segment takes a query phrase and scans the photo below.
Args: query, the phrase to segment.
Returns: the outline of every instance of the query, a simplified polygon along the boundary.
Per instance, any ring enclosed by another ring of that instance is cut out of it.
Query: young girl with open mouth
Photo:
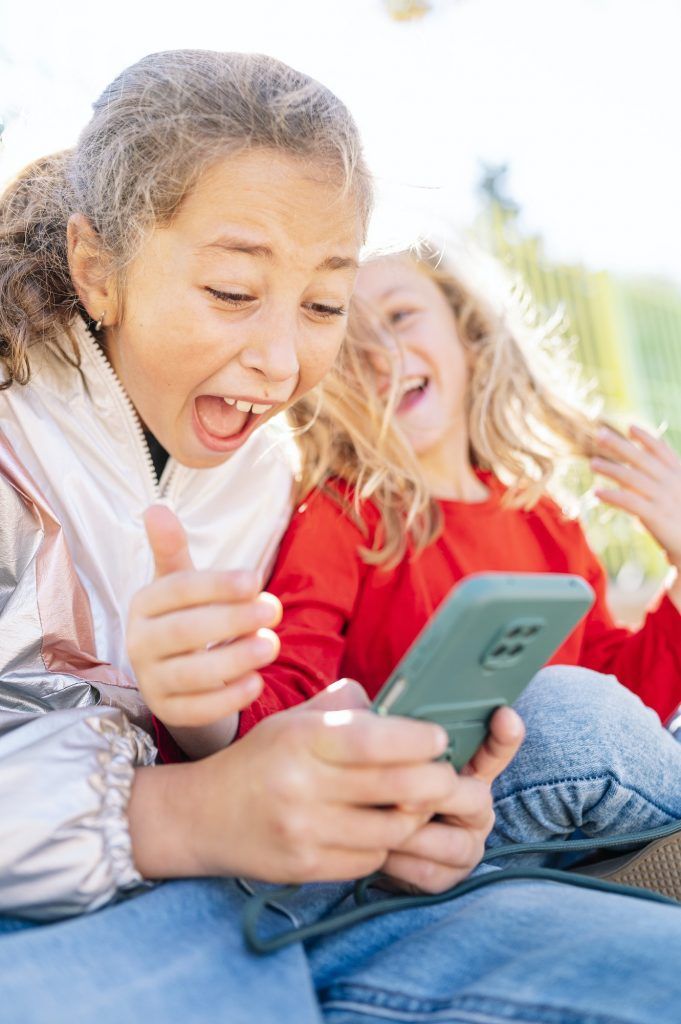
[[[468,778],[437,762],[447,737],[431,723],[379,718],[362,707],[356,688],[343,686],[258,723],[240,741],[192,763],[156,765],[146,709],[136,689],[168,692],[161,714],[184,728],[224,719],[251,702],[263,685],[257,673],[277,656],[278,601],[261,595],[260,575],[278,541],[288,510],[292,471],[274,446],[266,423],[322,380],[338,356],[370,203],[370,187],[354,123],[338,98],[308,77],[268,57],[189,50],[149,55],[108,86],[74,149],[37,161],[0,198],[0,807],[0,985],[3,1021],[30,1024],[256,1021],[260,1024],[319,1024],[320,1020],[526,1019],[676,1021],[680,992],[681,933],[676,909],[627,899],[533,884],[476,893],[454,905],[415,908],[260,959],[244,947],[241,918],[255,880],[304,883],[293,911],[298,922],[353,901],[351,879],[380,868],[405,883],[420,877],[441,890],[477,868],[493,819],[490,786],[519,745],[523,727],[509,708],[497,718]],[[167,507],[144,511],[162,495],[174,505],[187,533]],[[560,967],[560,980],[547,971],[546,950]]]

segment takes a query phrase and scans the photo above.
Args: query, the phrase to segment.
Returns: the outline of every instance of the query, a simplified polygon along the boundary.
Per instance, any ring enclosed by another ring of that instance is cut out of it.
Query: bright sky
[[[345,100],[361,126],[370,162],[381,183],[382,199],[374,237],[381,241],[435,228],[444,223],[466,224],[476,213],[480,161],[510,163],[508,190],[521,206],[526,227],[542,233],[552,256],[628,272],[661,274],[681,280],[681,144],[679,106],[681,99],[681,0],[433,0],[433,12],[419,21],[398,24],[389,20],[381,0],[196,0],[175,5],[116,0],[105,17],[85,1],[3,3],[0,15],[0,110],[7,122],[0,178],[6,178],[32,157],[71,144],[89,113],[89,104],[116,73],[149,51],[179,47],[267,51],[320,79]]]

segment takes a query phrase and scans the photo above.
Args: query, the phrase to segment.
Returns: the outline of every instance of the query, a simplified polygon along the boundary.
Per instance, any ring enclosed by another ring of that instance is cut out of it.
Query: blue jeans
[[[0,926],[0,1018],[4,1024],[178,1024],[386,1024],[673,1024],[681,1018],[681,913],[673,907],[543,882],[508,882],[472,893],[453,902],[379,917],[350,929],[259,959],[244,948],[240,920],[248,895],[231,879],[172,882],[93,915],[52,925],[24,926],[6,919]],[[666,735],[649,711],[612,681],[580,670],[553,669],[540,674],[522,701],[530,742],[496,787],[501,819],[490,842],[568,834],[575,827],[593,833],[659,824],[681,815],[681,746]],[[301,922],[351,903],[350,887],[342,885],[304,886],[292,908]],[[276,911],[270,911],[272,927],[278,927]]]
[[[544,670],[538,674],[515,705],[526,725],[526,739],[517,757],[493,786],[496,825],[488,840],[488,848],[508,843],[567,838],[576,829],[586,838],[613,835],[653,828],[681,818],[681,746],[661,725],[658,717],[612,677],[573,668],[559,667]],[[525,856],[517,859],[536,862],[546,858]],[[498,864],[507,866],[516,858],[506,858]]]

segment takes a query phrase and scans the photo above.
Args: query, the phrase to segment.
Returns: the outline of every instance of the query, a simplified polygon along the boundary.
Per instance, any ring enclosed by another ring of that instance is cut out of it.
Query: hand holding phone
[[[594,603],[594,591],[581,577],[565,574],[486,573],[469,576],[453,590],[396,667],[372,704],[378,714],[394,714],[435,721],[445,728],[451,741],[445,756],[459,770],[472,758],[487,734],[489,719],[497,707],[515,702],[537,671],[545,664]]]

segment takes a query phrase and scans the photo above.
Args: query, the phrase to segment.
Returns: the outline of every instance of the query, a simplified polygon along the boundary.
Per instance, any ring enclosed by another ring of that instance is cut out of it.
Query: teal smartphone
[[[451,739],[445,756],[458,770],[465,765],[485,738],[492,713],[500,706],[514,703],[535,674],[545,664],[592,606],[595,592],[583,578],[566,574],[483,573],[470,576],[456,585],[391,674],[372,704],[375,712],[430,720],[443,726]]]

